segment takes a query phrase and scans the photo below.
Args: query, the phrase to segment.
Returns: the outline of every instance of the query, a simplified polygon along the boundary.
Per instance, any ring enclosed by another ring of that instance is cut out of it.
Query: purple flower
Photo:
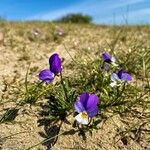
[[[132,80],[132,76],[123,70],[122,69],[117,73],[112,73],[111,76],[111,81],[112,81],[111,85],[112,87],[116,85],[117,81],[121,82],[125,82],[130,81]]]
[[[39,79],[47,83],[48,84],[49,83],[54,79],[55,75],[56,74],[52,73],[49,69],[46,69],[42,70],[39,74]]]
[[[63,28],[57,27],[55,31],[55,33],[61,36],[65,34],[65,32]]]
[[[92,117],[96,116],[98,112],[98,105],[97,107],[99,99],[98,98],[95,94],[83,93],[80,95],[80,99],[75,102],[74,105],[75,111],[79,113],[75,118],[78,122],[78,123],[87,125]]]
[[[52,55],[49,59],[50,69],[46,69],[42,70],[39,74],[39,79],[47,83],[48,83],[52,82],[55,76],[62,71],[61,60],[59,57],[59,55],[55,53],[55,54]]]
[[[115,66],[117,66],[116,62],[115,64],[116,60],[115,57],[112,56],[112,58],[108,53],[104,53],[103,52],[102,57],[104,61],[104,62],[111,63]]]
[[[40,29],[35,29],[34,28],[33,33],[36,37],[37,35],[41,34],[41,33]]]
[[[58,53],[57,55],[56,53],[52,55],[49,60],[50,67],[50,71],[54,73],[55,74],[57,74],[61,72],[62,68],[61,63],[61,58],[60,60]]]
[[[121,69],[118,73],[117,76],[118,74],[119,79],[123,80],[124,81],[131,81],[132,79],[131,75],[126,72],[125,71]]]

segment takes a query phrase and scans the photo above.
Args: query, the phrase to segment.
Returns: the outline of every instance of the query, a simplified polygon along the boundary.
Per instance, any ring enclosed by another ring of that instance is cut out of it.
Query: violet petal
[[[122,76],[121,80],[127,81],[131,81],[132,80],[132,76],[131,75],[127,73],[123,73]]]
[[[91,108],[87,110],[88,116],[91,118],[97,115],[98,113],[98,106]]]
[[[60,60],[58,53],[57,55],[56,53],[52,55],[49,60],[50,68],[51,72],[54,72],[52,73],[57,74],[61,72],[62,68],[61,63],[61,58]]]
[[[102,57],[105,62],[111,62],[111,58],[108,53],[104,53],[103,52]]]
[[[78,99],[74,104],[75,111],[79,113],[80,113],[85,111],[85,109],[82,104]]]
[[[117,74],[120,80],[122,78],[122,74],[126,72],[125,71],[121,69]]]
[[[124,71],[125,70],[121,70],[118,72],[118,76],[121,80],[126,81],[131,81],[132,80],[132,76]]]
[[[89,110],[96,107],[98,103],[99,97],[98,99],[97,95],[93,94],[90,94],[88,99],[87,102],[85,109],[88,110]]]
[[[80,96],[80,101],[84,107],[85,108],[86,108],[88,99],[89,98],[89,94],[87,93],[82,93]]]
[[[49,83],[53,80],[55,76],[54,73],[52,73],[49,69],[46,69],[42,70],[39,74],[39,79],[47,83]]]

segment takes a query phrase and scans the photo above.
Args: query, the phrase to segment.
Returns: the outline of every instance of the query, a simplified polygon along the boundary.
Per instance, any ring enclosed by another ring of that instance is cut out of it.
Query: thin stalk
[[[76,63],[74,64],[78,64],[79,63],[75,61],[73,57],[72,57],[65,44],[63,44],[64,47],[67,52],[72,60],[74,60],[72,61]]]
[[[126,86],[126,82],[124,82],[123,86],[121,91],[119,93],[119,89],[117,87],[117,98],[113,101],[115,102],[111,104],[113,105],[116,104],[121,100],[118,100],[122,95],[124,91]]]
[[[29,68],[28,66],[27,71],[25,77],[25,86],[26,92],[28,95],[28,74],[30,66],[29,64]]]
[[[61,83],[63,87],[64,92],[66,100],[67,102],[69,100],[66,87],[64,83],[63,76],[62,77],[62,72],[60,72]]]
[[[47,92],[48,90],[52,88],[53,87],[50,87],[44,90],[38,95],[35,97],[36,100],[41,96]]]
[[[0,140],[3,140],[11,137],[14,136],[25,133],[30,133],[26,131],[22,131],[24,132],[20,132],[13,134],[0,138]],[[31,131],[30,132],[31,134]]]
[[[38,143],[37,144],[30,147],[25,150],[29,150],[33,148],[38,146],[39,145],[43,144],[50,141],[51,140],[61,135],[63,135],[63,133],[59,134],[56,135],[56,136],[49,138],[46,139]]]

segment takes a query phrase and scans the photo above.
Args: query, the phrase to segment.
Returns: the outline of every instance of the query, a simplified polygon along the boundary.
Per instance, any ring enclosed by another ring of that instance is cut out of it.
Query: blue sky
[[[58,18],[69,13],[81,13],[91,15],[93,18],[93,22],[97,23],[110,24],[124,24],[127,20],[129,24],[150,24],[150,0],[0,0],[0,16],[1,16],[9,20],[53,20]]]

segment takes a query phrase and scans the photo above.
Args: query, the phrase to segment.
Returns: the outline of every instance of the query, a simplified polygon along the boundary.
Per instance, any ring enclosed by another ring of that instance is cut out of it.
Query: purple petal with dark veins
[[[85,110],[85,109],[82,104],[78,99],[74,104],[75,111],[79,113],[82,112],[86,111]]]
[[[49,69],[46,69],[42,70],[39,74],[39,79],[47,83],[49,83],[53,80],[55,76],[54,73],[52,73]]]
[[[98,111],[98,106],[91,108],[87,110],[87,113],[90,118],[91,118],[97,115],[99,110]]]
[[[87,103],[85,109],[88,110],[92,109],[93,107],[93,109],[98,105],[99,97],[98,99],[97,95],[93,94],[89,94],[89,99],[88,97]]]
[[[80,101],[84,107],[85,109],[86,107],[89,96],[89,93],[82,93],[80,96]]]
[[[82,93],[80,96],[80,100],[77,100],[74,104],[75,111],[79,112],[78,113],[86,111],[88,113],[89,117],[91,117],[95,116],[98,112],[98,107],[97,107],[99,99],[98,99],[97,95],[93,94],[86,93]]]
[[[59,55],[55,53],[55,54],[52,55],[49,60],[50,67],[50,71],[54,73],[55,74],[56,74],[60,73],[62,69],[61,60],[59,57]]]

